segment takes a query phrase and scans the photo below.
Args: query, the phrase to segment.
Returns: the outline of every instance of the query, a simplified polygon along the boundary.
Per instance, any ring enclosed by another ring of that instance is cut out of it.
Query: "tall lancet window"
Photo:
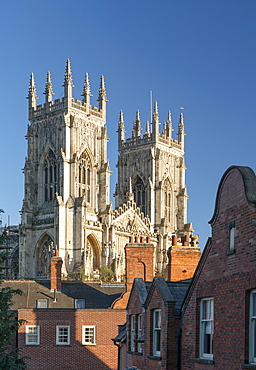
[[[171,184],[168,178],[164,182],[163,190],[164,210],[164,217],[169,224],[171,221],[171,209],[172,211],[171,202],[172,199],[171,194]]]
[[[133,184],[133,190],[132,188],[134,195],[134,200],[141,211],[142,212],[146,215],[146,191],[145,186],[141,178],[138,176],[135,180]]]
[[[37,276],[40,277],[48,277],[50,269],[50,261],[51,257],[54,255],[54,243],[51,237],[48,237],[37,249],[36,257],[37,271]]]
[[[44,165],[44,200],[47,201],[51,201],[55,198],[55,194],[57,190],[57,173],[58,175],[57,166],[57,162],[54,153],[50,150],[45,160]]]
[[[78,165],[78,195],[79,197],[86,196],[86,200],[89,204],[91,201],[91,176],[92,168],[90,160],[87,154],[84,152],[80,158]]]

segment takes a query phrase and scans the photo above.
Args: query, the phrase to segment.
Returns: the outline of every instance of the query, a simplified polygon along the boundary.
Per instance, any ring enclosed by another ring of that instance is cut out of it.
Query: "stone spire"
[[[69,100],[70,99],[72,98],[72,87],[74,87],[73,83],[72,78],[71,64],[69,58],[66,63],[66,69],[64,79],[64,85],[63,83],[64,91],[64,98]]]
[[[171,138],[172,136],[172,130],[173,132],[172,123],[171,113],[172,112],[168,111],[168,115],[167,120],[165,123],[164,128],[166,137],[167,137]]]
[[[185,133],[184,128],[184,121],[183,114],[181,111],[180,116],[178,128],[178,141],[181,145],[182,149],[184,149],[184,137]]]
[[[90,88],[89,76],[87,72],[85,75],[85,79],[83,89],[83,93],[81,95],[83,98],[82,102],[90,105],[90,97],[92,96]]]
[[[102,111],[106,112],[106,102],[108,101],[106,96],[105,81],[104,76],[101,76],[101,78],[99,92],[98,100],[97,100],[99,103],[99,110],[104,110]]]
[[[141,129],[140,118],[140,113],[138,109],[136,112],[136,118],[133,125],[132,136],[134,138],[139,138],[140,136]]]
[[[152,131],[154,139],[156,139],[159,132],[159,121],[158,104],[156,100],[154,103],[153,119],[152,122]]]
[[[52,102],[52,95],[54,95],[52,87],[52,84],[50,72],[48,70],[47,76],[45,88],[45,93],[44,91],[45,97],[45,102],[48,103]]]
[[[132,178],[130,177],[129,176],[128,192],[126,194],[126,199],[127,201],[131,201],[134,202],[134,194],[132,190]]]
[[[125,137],[125,128],[123,112],[121,109],[120,112],[118,126],[118,132],[117,130],[118,136],[118,145],[121,145],[123,141],[124,143]]]
[[[27,98],[29,101],[29,111],[30,113],[31,109],[36,109],[36,101],[38,98],[36,94],[36,88],[35,84],[34,75],[35,74],[31,73],[30,80],[29,89]]]

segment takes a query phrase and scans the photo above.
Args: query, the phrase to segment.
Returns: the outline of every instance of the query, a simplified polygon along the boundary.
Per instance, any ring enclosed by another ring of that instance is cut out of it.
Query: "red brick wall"
[[[18,336],[19,340],[19,346],[23,347],[22,354],[32,358],[27,361],[28,369],[45,369],[49,370],[54,369],[64,369],[68,370],[72,369],[113,370],[117,370],[117,361],[118,357],[117,348],[111,339],[117,335],[118,331],[117,325],[125,322],[126,314],[124,310],[102,310],[98,309],[92,310],[87,309],[71,310],[59,310],[45,309],[31,310],[23,309],[19,311],[19,318],[28,321],[20,327]],[[25,325],[40,325],[40,345],[36,346],[29,346],[25,345]],[[56,325],[70,325],[70,346],[65,346],[56,345]],[[90,346],[82,345],[82,325],[96,325],[96,345]]]
[[[219,195],[217,212],[212,224],[212,241],[206,248],[191,290],[184,308],[182,326],[183,330],[182,339],[182,370],[193,369],[202,370],[215,368],[232,370],[241,369],[241,365],[248,361],[248,296],[250,290],[256,288],[256,257],[255,253],[256,245],[256,229],[252,222],[256,218],[255,205],[248,202],[245,196],[244,186],[240,172],[236,169],[232,169],[226,176],[222,183]],[[214,297],[214,311],[213,364],[194,363],[194,359],[199,357],[199,305],[200,299],[206,297]],[[235,253],[229,255],[229,223],[235,220],[236,225],[235,236]]]

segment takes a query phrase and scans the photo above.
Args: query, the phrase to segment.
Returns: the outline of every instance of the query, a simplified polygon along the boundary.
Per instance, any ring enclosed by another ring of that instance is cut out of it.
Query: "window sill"
[[[30,346],[34,347],[32,346],[38,346],[41,344],[37,343],[33,343],[35,344],[31,343],[29,344],[25,344],[26,347]]]
[[[132,351],[127,351],[128,354],[138,355],[142,355],[142,352]]]
[[[63,346],[65,347],[70,346],[72,345],[70,343],[66,344],[62,344],[64,343],[60,344],[56,343],[57,348],[58,347]]]
[[[227,257],[229,255],[231,255],[236,253],[236,250],[234,249],[232,250],[228,250],[226,253]]]
[[[146,357],[152,360],[158,360],[158,361],[162,359],[160,356],[148,356]]]
[[[96,346],[96,343],[82,343],[83,346]]]
[[[214,364],[214,361],[210,359],[202,358],[197,358],[193,360],[194,362],[199,363],[210,364],[208,365]]]
[[[243,369],[256,369],[256,364],[244,364],[240,367]]]

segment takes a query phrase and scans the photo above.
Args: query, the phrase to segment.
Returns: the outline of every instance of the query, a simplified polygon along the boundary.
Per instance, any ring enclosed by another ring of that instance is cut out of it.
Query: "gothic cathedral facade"
[[[166,270],[168,250],[175,246],[190,248],[198,252],[198,236],[193,234],[192,224],[186,222],[187,204],[187,195],[185,183],[184,146],[184,127],[183,116],[181,112],[178,130],[178,141],[172,138],[172,120],[169,112],[161,134],[159,130],[159,120],[157,103],[155,103],[151,122],[147,122],[145,133],[141,134],[141,123],[138,111],[133,126],[132,137],[126,139],[123,114],[121,111],[118,126],[118,181],[115,192],[116,206],[113,210],[110,200],[110,170],[107,154],[106,105],[107,101],[104,77],[101,76],[97,108],[90,104],[91,93],[88,74],[86,74],[81,100],[74,100],[72,93],[73,82],[70,62],[68,59],[64,79],[64,95],[62,99],[53,100],[53,91],[50,73],[48,72],[45,89],[45,103],[38,106],[34,75],[31,75],[28,95],[29,119],[27,134],[27,155],[24,168],[25,190],[21,218],[19,252],[19,278],[31,278],[44,279],[49,277],[50,259],[56,247],[63,261],[63,275],[73,278],[80,274],[89,279],[97,275],[101,266],[109,266],[114,271],[117,281],[123,281],[125,274],[125,264],[124,247],[130,240],[142,241],[149,238],[155,247],[155,268],[157,274],[164,274]]]

